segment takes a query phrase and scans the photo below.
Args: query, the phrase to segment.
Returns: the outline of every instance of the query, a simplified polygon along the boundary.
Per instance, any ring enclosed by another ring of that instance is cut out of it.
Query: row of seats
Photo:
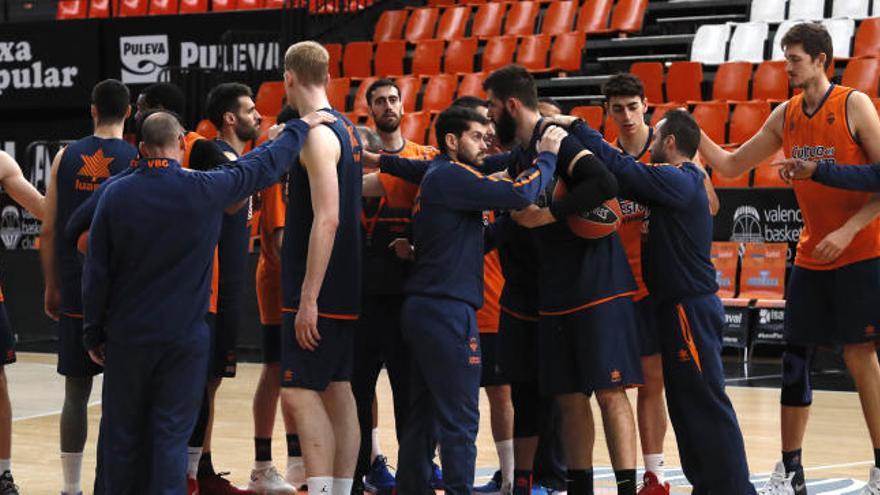
[[[747,303],[751,300],[771,302],[783,301],[785,293],[785,276],[788,247],[786,243],[740,242],[712,242],[711,258],[716,271],[716,280],[719,286],[718,296],[727,304],[736,305],[737,300]]]
[[[817,20],[825,18],[826,4],[825,0],[751,0],[750,20],[774,23],[778,23],[788,19],[804,19]],[[880,15],[880,4],[874,0],[873,12],[871,12],[871,0],[832,0],[831,17],[848,17],[858,19]]]
[[[383,12],[375,27],[373,41],[378,42],[403,39],[411,43],[429,39],[451,40],[466,37],[488,38],[503,35],[522,36],[534,34],[556,35],[573,31],[591,34],[620,32],[631,33],[641,31],[647,0],[619,0],[612,10],[612,0],[585,0],[581,6],[576,0],[551,1],[541,16],[542,3],[538,1],[504,2],[490,2],[481,4],[474,9],[469,5],[447,7],[443,9],[430,7],[407,10],[394,10]]]
[[[765,22],[750,22],[748,23],[732,23],[717,25],[703,25],[698,28],[691,52],[691,60],[709,64],[718,64],[727,61],[746,61],[757,63],[767,59],[766,43],[769,35],[769,25]],[[863,20],[857,32],[855,20],[848,18],[821,19],[822,24],[827,28],[832,38],[834,54],[835,58],[842,59],[851,57],[880,56],[880,17]],[[781,45],[781,41],[790,28],[803,20],[786,20],[780,24],[773,38],[773,42],[769,54],[771,60],[783,60],[784,56]]]
[[[308,7],[311,14],[326,14],[358,11],[372,5],[374,0],[113,0],[112,6],[110,0],[59,0],[57,9],[56,18],[62,20],[93,18],[124,17],[189,14],[211,12],[224,12],[240,10],[295,8]]]

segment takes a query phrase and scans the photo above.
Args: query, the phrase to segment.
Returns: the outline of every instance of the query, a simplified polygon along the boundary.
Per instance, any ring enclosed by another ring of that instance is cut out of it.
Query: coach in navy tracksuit
[[[827,186],[842,189],[869,192],[880,192],[880,164],[860,165],[841,165],[825,162],[816,162],[797,159],[787,159],[782,162],[783,166],[779,174],[786,180],[799,180],[812,178],[812,180]]]
[[[286,171],[303,145],[310,124],[302,120],[291,121],[280,138],[238,162],[238,166],[212,172],[183,171],[179,163],[184,150],[183,131],[174,117],[162,111],[147,118],[143,126],[142,157],[134,172],[107,185],[104,189],[92,222],[83,276],[84,342],[93,359],[105,365],[102,432],[103,490],[113,494],[185,494],[186,444],[192,430],[205,383],[209,338],[205,321],[212,270],[213,249],[217,243],[223,208],[276,181]],[[324,117],[316,116],[312,120],[323,121]]]
[[[715,271],[710,259],[712,223],[703,182],[705,173],[691,162],[700,140],[700,128],[686,111],[672,111],[658,125],[651,151],[653,160],[663,165],[646,166],[623,154],[603,140],[602,135],[579,121],[571,125],[570,131],[614,173],[620,186],[620,196],[630,198],[648,206],[651,212],[647,242],[643,255],[644,276],[649,290],[657,299],[657,316],[662,348],[663,367],[669,413],[676,435],[683,471],[694,487],[693,494],[730,495],[754,494],[755,490],[750,481],[742,436],[733,407],[724,389],[724,375],[721,360],[721,335],[724,319],[723,307],[716,295]]]
[[[434,493],[429,488],[431,465],[424,453],[431,449],[436,428],[444,474],[445,492],[454,495],[470,495],[474,476],[481,362],[475,311],[483,303],[483,210],[522,208],[532,203],[553,177],[558,146],[565,132],[555,127],[539,145],[539,153],[533,166],[513,181],[484,175],[479,169],[487,150],[488,119],[471,109],[452,107],[440,114],[436,127],[442,155],[430,163],[421,181],[420,194],[416,201],[413,228],[416,257],[414,268],[404,288],[406,298],[402,310],[402,335],[412,350],[415,369],[411,384],[410,415],[404,428],[399,455],[398,492],[408,494]],[[382,170],[394,174],[395,156],[382,156],[380,163]]]

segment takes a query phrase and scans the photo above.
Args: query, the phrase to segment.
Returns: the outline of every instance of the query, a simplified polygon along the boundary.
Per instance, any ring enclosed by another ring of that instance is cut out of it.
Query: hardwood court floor
[[[61,471],[58,450],[58,424],[63,395],[63,381],[55,372],[55,354],[19,353],[19,362],[7,368],[13,401],[13,472],[22,494],[57,494],[61,487]],[[852,478],[863,481],[867,478],[872,452],[857,396],[850,392],[817,392],[804,451],[808,479]],[[260,369],[259,364],[239,364],[237,378],[225,381],[218,394],[213,453],[214,463],[218,470],[231,471],[230,480],[239,485],[245,484],[249,475],[253,454],[251,400]],[[738,414],[744,434],[751,469],[757,480],[764,480],[779,456],[778,413],[778,389],[728,387],[729,392]],[[481,425],[478,439],[477,480],[485,480],[497,467],[497,457],[489,429],[488,403],[483,395],[481,402]],[[391,396],[387,378],[383,372],[378,389],[382,446],[392,465],[396,464],[396,445],[394,440]],[[90,493],[95,463],[95,448],[100,405],[96,403],[89,408],[89,436],[83,467],[85,493]],[[274,437],[273,452],[277,467],[283,468],[286,457],[283,428],[279,414]],[[593,408],[597,424],[595,466],[610,466],[595,402]],[[679,465],[671,427],[666,438],[667,465],[672,469]],[[612,478],[599,476],[597,486],[610,487]],[[96,389],[92,399],[98,401],[101,393]],[[852,493],[848,489],[823,493]],[[607,488],[596,493],[615,493]],[[673,493],[688,493],[683,487]],[[604,470],[597,469],[597,474],[609,474]]]

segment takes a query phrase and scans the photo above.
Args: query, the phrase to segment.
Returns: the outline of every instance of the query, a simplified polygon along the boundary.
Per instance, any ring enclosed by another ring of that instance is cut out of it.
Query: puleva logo
[[[158,83],[160,71],[169,63],[170,51],[167,35],[146,35],[144,36],[136,36],[120,37],[121,78],[123,83]]]

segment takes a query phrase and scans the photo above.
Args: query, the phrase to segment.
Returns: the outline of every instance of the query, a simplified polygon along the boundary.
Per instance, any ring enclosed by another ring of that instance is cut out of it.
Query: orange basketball
[[[89,231],[84,231],[79,237],[77,243],[77,248],[80,253],[85,254],[87,250],[88,244],[88,239]]]
[[[599,239],[610,235],[617,230],[623,217],[619,202],[615,197],[606,201],[598,207],[575,214],[569,215],[566,220],[569,228],[576,236],[586,239]],[[554,201],[563,197],[569,192],[563,180],[558,180],[553,192]]]

